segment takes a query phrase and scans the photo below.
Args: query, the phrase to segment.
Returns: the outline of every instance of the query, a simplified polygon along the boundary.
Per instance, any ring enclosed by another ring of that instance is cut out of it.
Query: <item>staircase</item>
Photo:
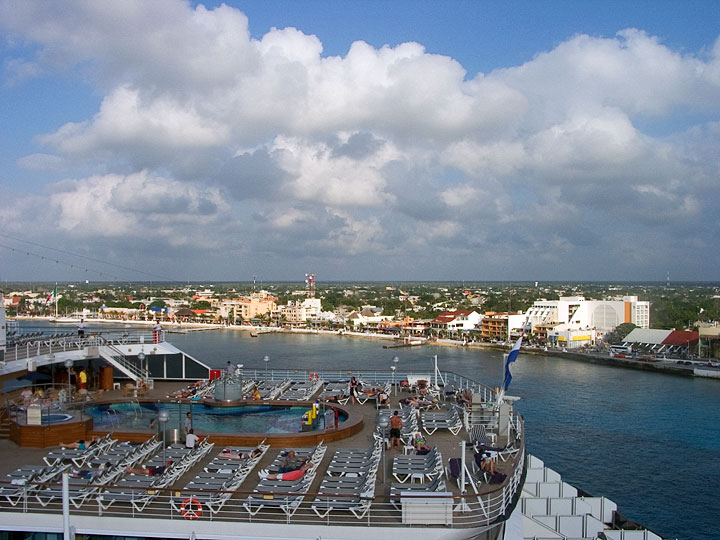
[[[144,375],[140,367],[138,366],[132,361],[117,347],[109,342],[105,341],[102,345],[98,347],[98,354],[101,357],[117,369],[136,382],[144,378]]]
[[[3,408],[0,414],[0,439],[10,439],[10,434],[12,420],[6,408]]]
[[[612,526],[617,512],[617,505],[612,501],[604,497],[591,497],[579,496],[576,488],[562,481],[560,474],[544,465],[543,461],[529,454],[527,474],[520,502],[523,518],[523,530],[524,540],[599,540],[663,540],[660,536],[649,530],[628,530],[616,529]]]

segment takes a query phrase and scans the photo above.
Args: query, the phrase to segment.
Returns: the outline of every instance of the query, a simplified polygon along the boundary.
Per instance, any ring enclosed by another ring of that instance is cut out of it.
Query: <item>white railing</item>
[[[40,337],[36,340],[30,341],[22,344],[8,345],[5,352],[5,362],[9,362],[31,358],[38,356],[83,349],[90,346],[107,345],[137,344],[142,343],[149,344],[153,343],[153,332],[115,332],[102,334],[92,334],[87,337],[67,336],[56,338],[49,336]],[[160,332],[159,341],[164,341],[164,332]]]
[[[136,506],[128,502],[114,502],[108,507],[109,496],[103,493],[112,486],[99,486],[99,494],[89,498],[77,507],[72,507],[72,516],[97,516],[119,518],[141,518],[171,520],[185,520],[184,514],[179,510],[191,504],[191,499],[196,498],[202,507],[198,520],[235,523],[279,523],[342,526],[407,527],[403,520],[402,506],[412,504],[412,499],[427,497],[427,493],[416,493],[393,500],[387,495],[377,495],[372,498],[369,510],[359,519],[347,508],[334,509],[321,519],[313,506],[320,504],[323,515],[330,498],[316,493],[306,493],[290,514],[277,506],[285,498],[298,499],[298,493],[284,493],[279,491],[267,497],[267,507],[255,515],[251,515],[263,501],[263,495],[255,492],[237,490],[218,508],[209,508],[201,502],[225,492],[212,490],[193,491],[181,490],[177,487],[157,490],[151,503],[139,511]],[[523,460],[521,459],[513,475],[501,487],[480,495],[466,495],[462,497],[449,494],[441,498],[455,509],[452,513],[451,528],[482,528],[503,520],[509,516],[522,476]],[[31,487],[16,506],[0,502],[0,515],[7,511],[31,514],[38,513],[61,513],[63,503],[61,495],[41,506],[35,497],[36,491]],[[353,502],[368,503],[353,495],[332,495],[332,501],[347,499],[347,506],[352,506]],[[434,516],[432,508],[423,508],[424,517],[429,524],[437,523],[441,516]],[[71,494],[88,484],[73,484],[72,478],[69,485]],[[146,496],[149,489],[137,489],[137,498]],[[43,485],[41,489],[60,488],[60,483]],[[103,509],[98,502],[99,497],[103,498]],[[250,495],[254,496],[252,504],[247,500]],[[10,487],[9,483],[5,482],[0,485]],[[133,489],[125,487],[126,492]]]

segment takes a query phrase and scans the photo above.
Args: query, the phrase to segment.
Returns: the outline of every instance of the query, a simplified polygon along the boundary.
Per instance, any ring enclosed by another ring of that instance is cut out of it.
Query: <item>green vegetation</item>
[[[321,299],[323,311],[332,311],[342,306],[350,310],[369,305],[381,308],[384,315],[429,319],[446,310],[461,309],[465,310],[511,312],[525,311],[538,299],[554,300],[562,296],[582,296],[588,299],[599,299],[632,295],[651,302],[651,327],[662,329],[691,329],[700,321],[720,321],[720,284],[680,284],[669,287],[662,283],[539,283],[464,282],[432,283],[410,282],[333,283],[318,283],[316,296]],[[213,298],[246,296],[254,291],[265,290],[277,297],[279,306],[291,300],[301,300],[306,296],[295,293],[305,288],[304,283],[263,283],[257,286],[247,282],[178,284],[174,283],[80,283],[58,284],[58,311],[63,314],[97,309],[101,306],[136,309],[142,304],[148,307],[189,306],[193,309],[212,309],[211,303],[205,300],[193,301],[192,296],[201,294]],[[21,292],[19,304],[8,308],[8,315],[24,314],[53,315],[55,308],[54,303],[46,304],[45,300],[54,288],[55,283],[2,283],[2,292],[6,299],[10,292]]]

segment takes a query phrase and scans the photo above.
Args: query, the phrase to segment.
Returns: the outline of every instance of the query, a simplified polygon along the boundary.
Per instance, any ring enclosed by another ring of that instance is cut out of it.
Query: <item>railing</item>
[[[99,339],[101,344],[110,350],[112,359],[126,371],[124,372],[131,374],[136,380],[144,378],[144,375],[142,369],[129,360],[127,358],[125,354],[110,341],[107,340],[101,336]]]
[[[481,494],[445,495],[418,493],[392,498],[383,494],[362,500],[357,495],[337,495],[327,496],[310,492],[306,493],[293,512],[285,512],[274,504],[286,497],[297,501],[298,494],[279,491],[267,496],[267,508],[252,516],[248,509],[257,510],[264,500],[262,494],[248,491],[184,490],[180,493],[178,487],[158,489],[153,493],[153,501],[141,510],[127,501],[108,504],[112,497],[110,489],[116,486],[96,486],[99,491],[77,507],[72,506],[72,516],[87,516],[173,520],[185,521],[181,509],[194,497],[201,503],[201,514],[197,521],[241,523],[279,523],[296,525],[397,527],[404,528],[409,524],[403,521],[403,506],[412,504],[415,498],[439,497],[437,501],[449,505],[439,512],[431,505],[422,507],[422,517],[429,525],[441,523],[452,528],[486,528],[509,517],[523,476],[524,455],[511,477],[501,486]],[[0,502],[0,513],[8,511],[32,514],[62,513],[62,498],[59,493],[60,483],[39,485],[40,492],[54,486],[57,497],[42,507],[35,497],[37,491],[31,487],[15,507]],[[328,504],[331,500],[347,500],[349,506],[353,503],[370,505],[367,513],[358,518],[348,509],[337,508],[321,518],[312,505]],[[204,501],[220,498],[222,494],[231,495],[220,508],[210,509]],[[137,492],[137,499],[148,496],[148,488],[123,487],[124,492]],[[92,484],[76,484],[70,479],[70,494],[81,488],[94,488]],[[162,536],[162,529],[149,524],[144,535],[156,534]],[[142,530],[142,525],[133,525],[133,531]],[[98,502],[99,497],[103,499],[104,509]],[[5,488],[11,485],[6,482],[0,482]],[[252,504],[247,498],[253,495]],[[447,478],[445,482],[455,482]]]
[[[108,345],[141,344],[139,343],[152,344],[155,337],[153,332],[112,332],[92,334],[87,337],[67,336],[56,338],[48,335],[23,344],[10,345],[6,347],[5,356],[5,362],[7,362],[74,350],[80,350],[89,346]],[[164,332],[159,332],[158,341],[164,341]]]
[[[429,369],[393,373],[392,371],[372,370],[327,370],[305,369],[244,369],[242,373],[243,379],[278,381],[289,380],[293,382],[305,382],[315,378],[315,373],[323,382],[334,381],[349,381],[352,376],[360,381],[372,385],[394,384],[399,386],[402,381],[411,378],[423,377],[431,383],[435,380]],[[481,394],[483,401],[492,401],[495,397],[494,389],[490,387],[456,373],[443,371],[441,375],[445,382],[445,389],[451,385],[457,390],[469,389],[476,393]]]

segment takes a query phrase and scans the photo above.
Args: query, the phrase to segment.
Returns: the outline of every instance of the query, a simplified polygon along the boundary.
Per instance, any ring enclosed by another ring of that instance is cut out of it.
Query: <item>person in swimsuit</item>
[[[275,480],[286,481],[291,481],[300,479],[304,475],[308,468],[308,464],[304,464],[301,468],[294,471],[284,473],[272,474],[267,471],[267,469],[262,470],[258,473],[261,479]]]
[[[390,420],[390,449],[395,447],[402,448],[402,445],[400,437],[401,433],[401,429],[404,425],[402,419],[398,415],[398,411],[394,411],[394,412]]]

